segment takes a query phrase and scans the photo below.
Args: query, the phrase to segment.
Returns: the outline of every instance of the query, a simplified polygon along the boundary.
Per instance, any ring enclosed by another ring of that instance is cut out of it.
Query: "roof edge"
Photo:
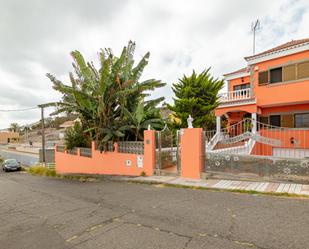
[[[269,56],[270,55],[278,54],[279,53],[301,47],[308,45],[309,45],[309,41],[302,43],[293,45],[291,46],[280,49],[273,51],[271,51],[264,53],[263,52],[260,54],[249,56],[244,57],[244,59],[248,62],[257,59]]]

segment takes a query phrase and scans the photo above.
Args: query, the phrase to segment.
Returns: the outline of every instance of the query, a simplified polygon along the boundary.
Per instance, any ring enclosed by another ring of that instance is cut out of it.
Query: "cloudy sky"
[[[188,74],[194,69],[199,71],[211,66],[213,74],[218,78],[224,73],[238,69],[246,64],[243,57],[252,54],[252,35],[250,31],[251,22],[259,18],[262,26],[257,38],[257,52],[267,49],[290,40],[309,37],[309,0],[261,0],[257,1],[239,0],[167,0],[112,0],[26,0],[0,0],[0,110],[25,108],[59,99],[59,95],[51,89],[51,84],[45,75],[48,71],[68,83],[68,74],[72,69],[71,65],[70,50],[80,50],[88,60],[97,61],[97,52],[100,48],[111,47],[116,55],[130,39],[137,42],[136,60],[148,51],[151,52],[150,63],[145,71],[144,78],[156,78],[168,83],[167,87],[158,91],[155,95],[164,95],[169,103],[172,99],[171,84],[184,74]],[[13,122],[25,124],[38,120],[40,115],[38,110],[23,112],[0,113],[0,129],[6,127]]]

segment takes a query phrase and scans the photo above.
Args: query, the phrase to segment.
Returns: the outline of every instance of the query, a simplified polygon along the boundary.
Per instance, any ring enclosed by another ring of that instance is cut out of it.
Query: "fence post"
[[[143,163],[144,171],[147,176],[149,176],[153,175],[156,163],[156,152],[155,135],[155,131],[153,130],[145,130],[144,133],[144,161]]]
[[[119,146],[117,142],[116,142],[112,145],[114,145],[114,152],[118,153],[119,151]]]
[[[81,150],[78,146],[77,151],[77,156],[80,156],[81,155],[80,150]]]
[[[203,164],[204,158],[203,159],[204,152],[203,154],[203,149],[205,150],[202,145],[203,144],[202,137],[202,128],[191,128],[187,129],[183,129],[181,139],[181,177],[186,178],[201,179],[201,173],[203,168]]]

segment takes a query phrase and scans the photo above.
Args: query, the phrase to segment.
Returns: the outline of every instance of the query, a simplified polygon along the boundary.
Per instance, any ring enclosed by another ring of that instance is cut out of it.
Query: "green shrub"
[[[75,122],[74,126],[67,129],[64,136],[66,149],[71,150],[69,149],[73,149],[75,147],[90,147],[90,143],[85,137],[84,131],[82,127],[79,122]]]
[[[34,175],[46,176],[55,177],[57,176],[56,171],[54,169],[50,169],[45,167],[39,166],[33,166],[28,169],[28,172]]]
[[[4,160],[0,155],[0,164],[2,164]]]

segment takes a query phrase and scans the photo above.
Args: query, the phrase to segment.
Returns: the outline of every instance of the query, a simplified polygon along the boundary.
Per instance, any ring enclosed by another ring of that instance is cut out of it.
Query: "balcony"
[[[220,106],[225,106],[238,104],[249,103],[256,103],[256,101],[255,97],[251,88],[246,88],[248,89],[243,89],[239,90],[226,92],[219,95],[219,98]]]

